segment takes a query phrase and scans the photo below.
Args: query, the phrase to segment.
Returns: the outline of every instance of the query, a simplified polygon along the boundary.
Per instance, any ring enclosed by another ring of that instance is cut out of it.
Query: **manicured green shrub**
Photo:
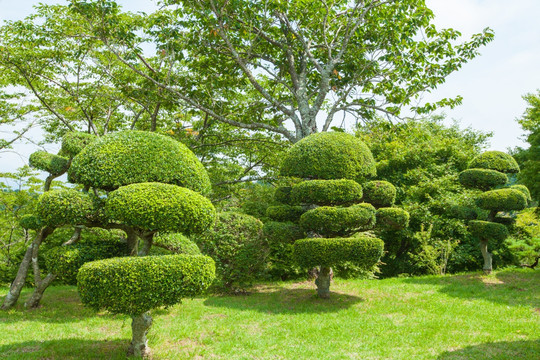
[[[174,185],[159,183],[139,183],[124,186],[110,193],[106,203],[106,212],[108,217],[131,226],[147,230],[160,231],[173,231],[188,234],[201,232],[210,226],[215,218],[215,210],[211,202],[206,198],[194,191]]]
[[[459,182],[464,186],[468,188],[472,188],[479,189],[484,191],[489,190],[498,186],[504,185],[508,180],[507,175],[503,173],[496,170],[484,169],[478,169],[474,168],[462,171],[459,175]]]
[[[371,229],[375,224],[375,217],[376,211],[374,207],[369,204],[358,204],[348,207],[319,207],[308,211],[302,215],[299,222],[303,229],[308,232],[313,232],[325,236],[346,236],[364,229]]]
[[[352,135],[339,132],[323,132],[310,135],[293,145],[284,159],[281,168],[281,175],[286,176],[308,179],[351,179],[360,183],[376,174],[375,162],[369,148],[360,140]]]
[[[102,137],[87,146],[74,158],[68,173],[68,178],[70,182],[78,183],[106,190],[113,190],[129,184],[147,182],[157,182],[178,185],[204,194],[210,190],[210,181],[207,173],[203,166],[191,151],[183,144],[171,138],[151,132],[133,131],[115,132]]]
[[[202,253],[213,258],[216,263],[216,287],[223,291],[236,291],[246,289],[256,278],[260,277],[266,266],[266,260],[268,252],[267,244],[262,233],[263,225],[261,221],[249,215],[231,212],[224,212],[219,214],[213,227],[201,234],[192,237],[193,241],[198,245]]]
[[[376,226],[386,230],[394,231],[403,229],[408,227],[410,214],[408,212],[400,208],[385,207],[387,208],[378,208],[376,215]]]
[[[20,226],[25,229],[34,230],[39,230],[42,226],[42,224],[40,220],[37,216],[29,214],[22,216],[19,222]]]
[[[497,151],[487,151],[479,155],[474,158],[469,165],[469,168],[479,168],[495,170],[504,173],[518,173],[520,169],[517,163],[514,158],[510,155],[503,152]]]
[[[284,187],[280,187],[276,188],[274,195],[274,200],[279,203],[291,205],[291,195],[292,187],[290,186],[282,186]]]
[[[507,238],[509,234],[508,229],[504,225],[497,223],[485,221],[475,220],[471,220],[468,227],[471,234],[482,240],[490,240],[501,241]]]
[[[92,134],[88,133],[80,132],[68,132],[63,136],[62,140],[61,153],[68,157],[72,158],[82,151],[85,147],[91,143],[96,140],[96,136]]]
[[[375,181],[371,181],[363,184],[364,194],[363,201],[371,204],[377,208],[382,207],[390,207],[394,204],[396,197],[396,188],[390,183],[386,181],[381,181],[377,180]]]
[[[92,199],[88,194],[72,189],[64,189],[45,192],[39,198],[36,209],[36,212],[40,222],[44,225],[52,227],[56,227],[64,225],[75,225],[85,223],[88,219],[92,217],[94,210],[94,204]]]
[[[450,205],[446,210],[445,215],[451,218],[463,220],[472,220],[477,219],[478,215],[474,208],[464,205]]]
[[[485,210],[502,211],[521,210],[527,207],[527,198],[521,191],[513,189],[498,189],[485,192],[479,195],[476,201],[477,206]]]
[[[266,210],[266,216],[271,219],[275,221],[290,221],[295,222],[299,220],[301,216],[305,211],[301,206],[281,205],[275,206],[269,206]]]
[[[337,180],[317,180],[305,181],[294,186],[291,192],[291,199],[294,204],[299,204],[334,205],[348,205],[361,202],[363,193],[362,186],[353,180],[345,179]]]
[[[312,238],[297,240],[294,245],[294,257],[300,266],[307,269],[319,266],[333,266],[346,262],[350,262],[367,270],[371,269],[379,260],[382,255],[384,247],[383,241],[377,238],[361,236],[346,238],[332,238],[328,239],[322,238]]]
[[[531,195],[529,190],[525,185],[518,184],[510,186],[511,190],[512,189],[520,191],[525,195],[528,202],[529,202],[532,200]]]
[[[114,314],[140,315],[154,308],[173,305],[179,303],[182,298],[193,297],[204,291],[213,282],[215,275],[215,268],[213,260],[207,256],[197,255],[170,255],[164,256],[129,257],[108,259],[90,262],[85,264],[80,268],[77,278],[78,291],[82,301],[85,305],[97,310],[106,310]]]
[[[269,250],[269,254],[268,258],[269,266],[268,272],[273,279],[285,280],[298,277],[301,272],[293,257],[293,245],[295,241],[306,237],[306,234],[300,226],[291,222],[276,222],[272,221],[264,224],[263,231],[264,236],[268,243]]]
[[[154,236],[153,241],[153,245],[162,248],[166,249],[176,254],[197,255],[201,254],[200,250],[196,243],[191,240],[184,235],[179,233],[162,233]]]
[[[36,151],[30,155],[29,160],[29,165],[34,168],[47,172],[54,176],[58,176],[64,174],[68,169],[69,165],[69,161],[67,158],[57,155],[51,154],[47,152],[43,151]]]

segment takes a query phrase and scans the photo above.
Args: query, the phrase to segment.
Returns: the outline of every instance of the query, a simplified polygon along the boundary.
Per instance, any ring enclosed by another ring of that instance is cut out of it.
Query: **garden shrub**
[[[84,223],[91,217],[94,212],[94,203],[92,199],[88,194],[72,189],[64,189],[45,192],[39,198],[36,209],[37,216],[42,224],[51,227],[57,227],[65,225],[72,225]]]
[[[485,169],[478,169],[474,168],[462,171],[459,175],[459,182],[463,185],[468,188],[472,188],[479,189],[485,191],[506,184],[508,180],[507,175],[501,172],[495,170]]]
[[[284,186],[276,188],[274,195],[274,200],[279,203],[284,204],[291,205],[291,195],[292,187],[290,186]]]
[[[527,199],[523,192],[515,189],[498,189],[485,192],[479,195],[476,201],[477,206],[484,210],[501,211],[521,210],[527,207]]]
[[[291,222],[278,222],[272,221],[264,224],[263,229],[264,236],[268,243],[269,250],[269,254],[268,258],[269,266],[268,272],[273,279],[285,280],[298,277],[301,272],[293,257],[293,245],[295,241],[306,237],[306,234],[300,226]]]
[[[384,207],[386,208],[378,208],[376,215],[376,226],[382,228],[386,230],[401,230],[408,227],[410,214],[408,212],[400,208]]]
[[[382,207],[390,207],[394,204],[396,197],[396,188],[390,182],[384,181],[374,180],[376,181],[370,181],[364,184],[363,183],[364,194],[363,201],[371,204],[377,208]]]
[[[520,191],[525,195],[528,203],[530,203],[532,199],[531,196],[529,189],[524,185],[518,184],[510,186],[510,189],[512,189]]]
[[[40,220],[37,216],[29,214],[25,214],[27,215],[22,216],[20,220],[19,221],[20,226],[24,229],[34,230],[38,230],[42,228],[42,224]]]
[[[301,182],[293,187],[290,195],[291,201],[295,204],[308,204],[325,205],[329,206],[334,205],[346,205],[361,202],[363,194],[362,190],[362,186],[353,180],[345,179],[337,180],[314,180]]]
[[[276,221],[292,221],[294,222],[299,220],[302,215],[305,211],[302,206],[280,205],[275,206],[269,206],[266,210],[266,214],[269,219]]]
[[[469,230],[471,234],[482,240],[494,240],[499,242],[507,238],[509,234],[508,229],[504,225],[497,223],[486,221],[477,220],[473,220],[469,222]]]
[[[520,169],[515,159],[510,155],[503,152],[497,151],[487,151],[479,155],[474,158],[469,165],[469,168],[474,168],[489,169],[498,171],[504,173],[518,173]]]
[[[69,132],[64,135],[62,139],[62,143],[60,153],[71,158],[72,158],[82,151],[85,147],[97,139],[95,135],[89,133],[79,132]]]
[[[58,176],[64,174],[68,169],[69,165],[69,161],[67,158],[57,155],[51,154],[47,152],[43,151],[36,151],[30,155],[29,160],[29,165],[34,168],[47,172],[54,176]]]
[[[308,211],[300,217],[300,224],[305,231],[311,231],[326,236],[345,236],[364,229],[371,229],[375,224],[375,217],[376,211],[373,206],[366,204],[359,204],[347,207],[333,207],[325,206],[316,208]]]
[[[196,255],[201,254],[200,250],[197,244],[184,235],[180,233],[162,233],[154,236],[153,241],[153,245],[170,251],[177,254]]]

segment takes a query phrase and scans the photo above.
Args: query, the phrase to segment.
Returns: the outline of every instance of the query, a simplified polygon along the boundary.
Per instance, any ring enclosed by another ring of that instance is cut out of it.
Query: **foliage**
[[[39,198],[36,208],[36,213],[41,223],[50,227],[57,227],[65,225],[73,225],[82,224],[88,222],[93,214],[94,210],[94,203],[91,197],[86,193],[72,189],[65,189],[63,190],[55,190],[43,193]]]
[[[81,267],[77,276],[77,285],[81,300],[85,305],[97,310],[104,309],[112,313],[118,313],[132,315],[142,314],[151,309],[163,306],[169,306],[179,303],[182,298],[196,296],[206,289],[214,280],[215,268],[213,260],[207,256],[197,255],[170,255],[164,256],[129,257],[108,259],[90,262],[85,264]]]
[[[80,132],[69,132],[64,135],[62,139],[62,143],[60,153],[72,158],[82,151],[85,147],[91,143],[96,140],[96,136],[92,134],[88,133]]]
[[[268,274],[274,279],[286,280],[297,277],[302,274],[293,257],[294,242],[299,239],[306,238],[305,231],[297,224],[290,222],[279,222],[271,221],[265,223],[263,227],[263,232],[264,236],[267,241],[269,249],[268,261],[269,265]]]
[[[215,209],[209,200],[198,193],[189,189],[174,185],[148,182],[149,183],[140,183],[123,186],[110,193],[106,202],[106,212],[109,218],[113,219],[137,228],[154,231],[174,231],[189,234],[202,232],[214,222],[216,213]]]
[[[47,152],[43,151],[36,151],[30,155],[29,160],[29,165],[34,168],[47,172],[55,176],[61,175],[67,171],[69,166],[69,162],[67,158],[57,155],[51,154]]]
[[[388,231],[393,231],[402,230],[408,227],[409,221],[410,216],[408,212],[400,208],[387,207],[377,209],[376,216],[376,226]]]
[[[362,201],[372,204],[375,208],[386,207],[390,207],[394,204],[396,197],[396,188],[390,182],[378,180],[373,180],[375,181],[370,181],[363,184],[364,196]]]
[[[513,189],[498,189],[485,192],[478,196],[476,202],[479,207],[486,210],[500,211],[523,210],[527,205],[527,199],[524,193],[521,191]]]
[[[277,221],[288,221],[297,222],[300,218],[305,212],[305,210],[302,206],[280,205],[270,206],[266,209],[266,216],[272,220]]]
[[[203,233],[192,237],[193,241],[198,245],[202,253],[213,258],[216,264],[216,285],[220,290],[229,291],[241,291],[247,289],[255,279],[261,276],[266,267],[266,260],[268,253],[268,247],[262,233],[263,225],[261,221],[249,215],[231,212],[223,212],[218,214],[215,225]]]
[[[280,186],[275,189],[274,198],[275,201],[279,203],[284,204],[290,205],[291,203],[291,198],[292,186]]]
[[[161,248],[166,249],[176,254],[197,255],[201,254],[200,250],[196,244],[191,240],[184,235],[180,233],[160,233],[155,235],[153,239],[153,245]]]
[[[300,224],[306,232],[313,232],[325,236],[346,236],[358,231],[372,228],[375,224],[375,216],[376,212],[373,206],[369,204],[359,204],[347,207],[333,207],[325,206],[316,208],[308,211],[300,217]]]
[[[520,191],[525,195],[528,202],[528,203],[532,201],[531,195],[529,189],[524,185],[520,184],[516,184],[509,187],[512,189],[514,189]]]
[[[353,180],[343,179],[338,180],[313,180],[301,182],[293,187],[290,195],[292,203],[299,204],[312,204],[329,206],[338,205],[348,205],[361,202],[363,193],[362,186]]]
[[[281,176],[297,177],[307,179],[324,179],[328,180],[349,179],[359,182],[376,174],[375,163],[368,147],[360,140],[349,134],[338,132],[330,132],[313,134],[306,138],[296,143],[289,151],[283,160],[281,168]]]
[[[464,186],[468,188],[472,188],[481,190],[486,191],[506,184],[508,180],[507,175],[503,173],[496,170],[484,169],[479,169],[473,168],[462,171],[459,175],[459,182]]]
[[[518,165],[515,159],[510,155],[506,153],[498,151],[486,151],[479,155],[474,158],[469,165],[469,168],[478,168],[494,170],[504,173],[518,173],[520,170]]]
[[[508,237],[509,233],[507,227],[501,224],[487,221],[475,220],[469,221],[469,230],[473,235],[482,240],[493,240],[496,242],[501,242]]]
[[[34,215],[30,214],[25,214],[27,215],[22,216],[19,221],[19,224],[23,229],[28,230],[37,230],[42,229],[43,225],[38,217]]]

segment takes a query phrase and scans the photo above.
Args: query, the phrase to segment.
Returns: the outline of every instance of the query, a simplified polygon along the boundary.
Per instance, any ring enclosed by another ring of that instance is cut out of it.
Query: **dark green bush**
[[[92,198],[86,193],[71,189],[65,189],[63,190],[56,190],[43,193],[39,198],[36,209],[36,212],[40,222],[44,225],[52,227],[56,227],[64,225],[74,225],[86,223],[93,215],[94,211],[94,204]]]
[[[29,214],[22,216],[19,222],[20,226],[25,229],[34,230],[39,230],[42,226],[42,224],[38,217],[34,215]]]
[[[509,234],[508,229],[504,225],[497,223],[487,221],[473,220],[469,222],[468,228],[471,234],[482,240],[493,240],[498,242],[503,240],[507,238]]]
[[[202,253],[211,257],[215,260],[217,273],[216,282],[216,287],[223,291],[236,291],[246,289],[256,278],[260,277],[266,266],[266,260],[268,252],[267,244],[262,233],[263,225],[261,221],[249,215],[230,212],[219,213],[214,226],[203,233],[191,238],[198,245]]]
[[[364,194],[363,201],[369,203],[378,208],[381,207],[390,207],[394,204],[396,197],[396,188],[390,182],[377,180],[375,181],[371,181],[363,184]]]
[[[68,132],[63,136],[62,140],[61,153],[68,157],[72,158],[82,151],[85,147],[91,143],[96,140],[96,136],[92,134],[88,133],[80,132]]]
[[[165,233],[154,236],[153,245],[159,247],[166,249],[176,254],[197,255],[201,254],[200,250],[195,242],[191,240],[184,235],[179,233]]]
[[[504,173],[518,173],[520,169],[517,163],[514,158],[510,155],[503,152],[497,151],[487,151],[477,156],[473,159],[469,165],[469,168],[479,168],[495,170]]]
[[[318,266],[333,266],[347,262],[352,263],[366,270],[370,270],[379,260],[383,253],[384,244],[382,240],[377,238],[362,236],[347,238],[332,238],[328,239],[322,238],[312,238],[297,240],[294,245],[294,257],[299,265],[303,268],[309,269]]]
[[[532,200],[531,195],[529,190],[525,185],[518,184],[510,186],[511,189],[514,189],[520,191],[525,195],[528,202],[529,202]]]
[[[68,169],[69,165],[69,160],[61,156],[48,153],[44,151],[36,151],[30,155],[29,160],[29,165],[34,168],[47,172],[55,176],[63,175]]]
[[[367,178],[375,176],[376,172],[374,159],[368,147],[359,139],[349,134],[338,132],[323,132],[311,135],[301,140],[292,146],[285,158],[281,167],[281,175],[309,179],[351,179],[361,183]]]
[[[526,196],[521,191],[513,189],[498,189],[485,192],[479,195],[476,201],[477,206],[485,210],[503,211],[520,210],[526,208],[527,204]]]
[[[266,216],[271,219],[275,221],[284,221],[284,222],[288,221],[297,222],[305,211],[301,206],[279,205],[275,206],[269,206],[266,210]]]
[[[294,186],[291,192],[291,199],[293,203],[298,204],[335,205],[348,205],[361,202],[362,198],[362,186],[353,180],[344,179],[338,180],[317,180],[305,181]]]
[[[409,223],[409,213],[403,209],[399,208],[385,207],[387,208],[378,208],[376,215],[376,225],[382,229],[393,231],[405,229]]]
[[[484,191],[489,190],[498,186],[504,185],[508,180],[507,175],[503,173],[496,170],[484,169],[480,169],[474,168],[465,170],[459,174],[459,182],[464,186],[468,188],[472,188],[479,189]]]
[[[208,228],[214,221],[216,212],[212,204],[207,198],[192,190],[174,185],[159,183],[140,183],[124,186],[110,193],[106,203],[105,209],[108,217],[134,227],[147,230],[180,232],[186,234],[198,233]]]
[[[301,216],[299,223],[305,231],[312,232],[325,236],[346,236],[358,231],[370,229],[375,225],[375,217],[376,211],[374,207],[369,204],[359,204],[348,207],[319,207],[308,211]]]
[[[274,200],[279,203],[291,205],[291,195],[292,187],[290,186],[282,186],[284,187],[280,187],[276,188],[274,196]]]
[[[80,268],[77,278],[78,291],[82,302],[87,306],[96,310],[104,309],[112,313],[118,313],[130,315],[139,315],[154,308],[173,305],[179,303],[182,298],[193,297],[206,290],[215,278],[215,266],[213,260],[207,256],[197,255],[169,255],[164,256],[127,257],[107,259],[86,263]]]
[[[183,144],[171,138],[154,133],[138,131],[126,131],[114,133],[101,137],[84,148],[74,159],[68,173],[68,181],[107,190],[113,190],[129,184],[147,182],[157,182],[178,185],[204,194],[210,190],[210,181],[207,173],[203,166],[193,153]]]
[[[293,257],[293,245],[295,241],[306,237],[306,234],[299,225],[291,222],[275,222],[271,221],[264,224],[263,233],[268,243],[269,251],[268,262],[269,260],[269,268],[268,272],[273,279],[285,280],[298,277],[301,273]]]

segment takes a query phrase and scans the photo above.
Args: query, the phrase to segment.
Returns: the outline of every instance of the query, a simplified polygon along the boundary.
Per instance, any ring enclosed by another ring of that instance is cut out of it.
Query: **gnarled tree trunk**
[[[25,307],[30,308],[37,308],[39,305],[45,291],[52,282],[56,278],[56,274],[49,273],[46,277],[38,282],[36,282],[36,286],[31,296],[25,304]]]
[[[317,279],[314,281],[317,286],[317,292],[319,297],[327,300],[330,296],[330,289],[329,291],[332,275],[332,269],[329,267],[321,266],[318,275]]]
[[[484,263],[483,270],[485,274],[490,274],[492,271],[492,257],[491,253],[489,253],[487,248],[488,246],[488,241],[486,240],[481,240],[480,242],[480,246],[482,254],[484,259]]]
[[[148,346],[148,341],[146,336],[148,331],[152,324],[152,319],[148,312],[143,314],[135,316],[132,316],[132,340],[129,347],[127,355],[132,356],[144,357],[149,356],[150,352],[150,348]]]

